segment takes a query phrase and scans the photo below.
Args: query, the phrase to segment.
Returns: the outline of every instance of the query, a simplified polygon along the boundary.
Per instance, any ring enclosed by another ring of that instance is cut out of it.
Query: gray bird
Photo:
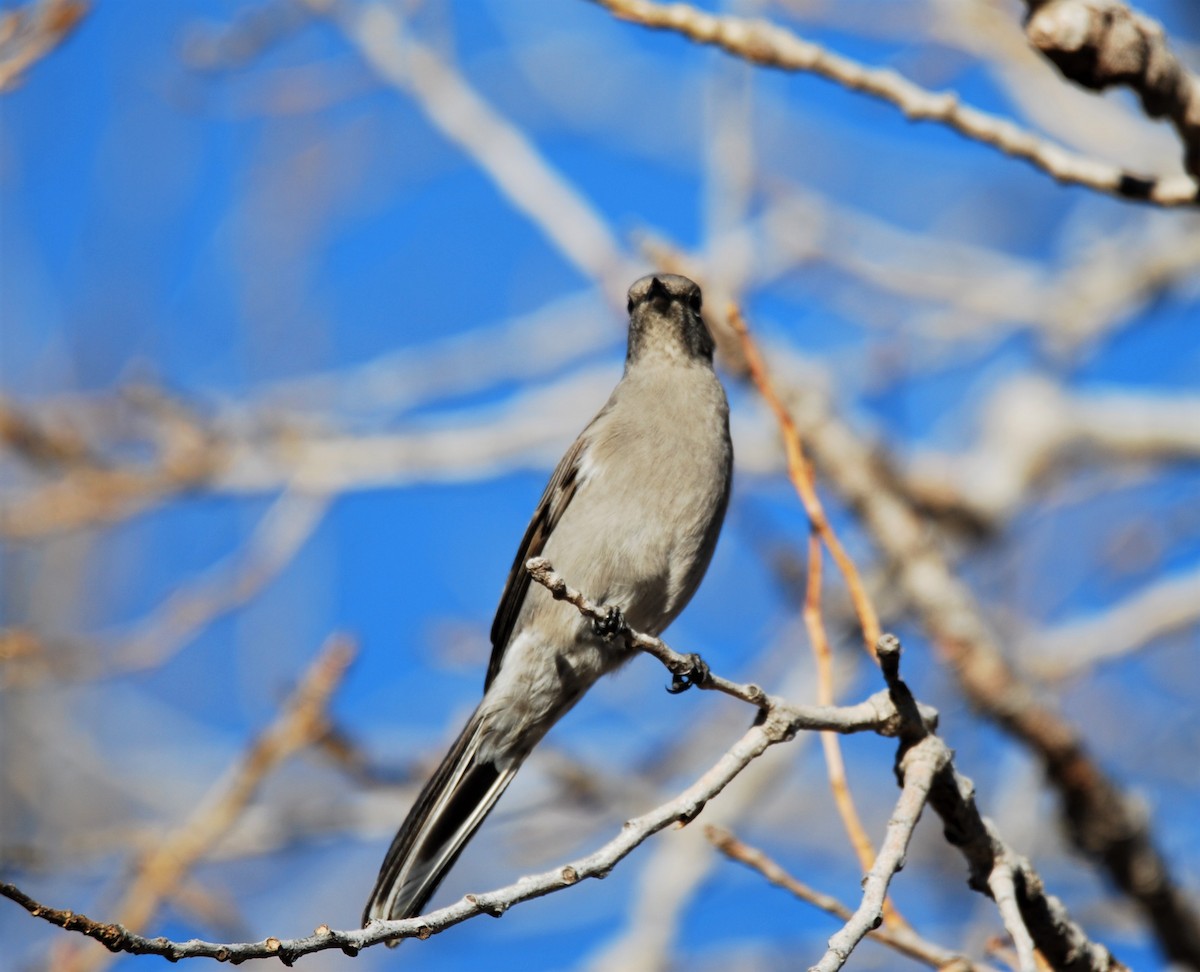
[[[689,603],[711,560],[727,506],[733,470],[727,400],[712,364],[714,343],[700,315],[702,293],[695,283],[681,275],[659,274],[637,279],[628,292],[629,330],[625,372],[605,405],[564,455],[547,485],[516,554],[491,630],[492,652],[482,700],[439,767],[421,791],[384,859],[362,921],[416,917],[537,743],[601,676],[618,668],[632,656],[623,638],[612,637],[621,617],[632,628],[657,636]],[[543,555],[570,584],[610,611],[609,625],[595,625],[528,578],[525,562]]]

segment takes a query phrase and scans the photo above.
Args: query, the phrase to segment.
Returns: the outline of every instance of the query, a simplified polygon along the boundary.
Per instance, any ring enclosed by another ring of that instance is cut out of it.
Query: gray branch
[[[917,702],[899,676],[900,642],[885,634],[876,649],[888,688],[853,706],[800,706],[769,695],[757,686],[734,682],[711,672],[699,656],[678,653],[661,641],[624,626],[620,633],[630,646],[655,656],[680,684],[721,692],[758,708],[762,715],[708,771],[673,799],[626,823],[615,837],[588,856],[483,894],[469,894],[453,905],[410,919],[371,922],[365,929],[336,931],[322,924],[311,936],[284,940],[272,936],[258,942],[219,943],[148,938],[122,927],[42,905],[12,884],[0,883],[0,896],[9,897],[36,917],[99,941],[112,951],[163,956],[173,960],[202,957],[237,963],[256,958],[277,958],[287,965],[307,954],[336,948],[351,956],[380,942],[431,936],[481,914],[498,917],[515,904],[562,890],[587,878],[602,878],[646,839],[673,824],[687,824],[741,772],[772,745],[792,739],[799,730],[825,730],[846,733],[869,731],[901,740],[896,769],[903,789],[880,853],[865,882],[862,903],[845,928],[834,937],[819,969],[839,969],[858,942],[877,924],[890,878],[898,871],[922,807],[928,803],[943,819],[947,839],[967,857],[972,888],[993,897],[999,887],[1014,940],[1030,939],[1057,967],[1071,972],[1117,972],[1126,968],[1101,947],[1090,942],[1058,900],[1046,894],[1030,864],[1007,847],[975,807],[972,783],[956,773],[950,749],[934,734],[937,713]],[[533,579],[592,619],[607,619],[607,613],[557,575],[546,560],[536,557],[526,565]],[[1008,905],[1010,883],[1016,907]]]

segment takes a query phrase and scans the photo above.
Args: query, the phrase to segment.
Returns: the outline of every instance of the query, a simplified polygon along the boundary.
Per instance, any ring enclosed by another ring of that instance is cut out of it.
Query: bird
[[[702,290],[685,276],[657,272],[637,279],[628,290],[628,345],[623,374],[607,401],[559,461],[526,529],[507,578],[491,631],[492,651],[480,704],[420,793],[391,844],[363,914],[363,922],[416,917],[421,911],[535,746],[600,677],[620,667],[636,653],[614,632],[628,628],[657,636],[678,616],[693,596],[712,558],[729,501],[733,461],[727,397],[713,366],[714,341],[702,317]],[[562,576],[608,613],[603,623],[590,621],[529,578],[525,562],[540,555]]]

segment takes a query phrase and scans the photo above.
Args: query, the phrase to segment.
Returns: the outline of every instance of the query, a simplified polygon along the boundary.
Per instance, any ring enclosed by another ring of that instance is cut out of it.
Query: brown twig
[[[758,350],[737,307],[730,304],[728,319],[739,340],[751,378],[774,412],[781,428],[790,479],[802,501],[810,522],[810,535],[808,551],[808,575],[803,613],[818,671],[818,703],[833,704],[831,655],[821,612],[821,541],[829,549],[844,578],[857,614],[866,648],[872,654],[881,632],[877,613],[857,569],[828,520],[816,490],[815,479],[796,428],[777,394]],[[840,744],[835,736],[823,732],[821,739],[831,788],[838,811],[863,870],[870,873],[876,861],[875,851],[862,825],[849,789]],[[891,903],[884,901],[885,918],[891,927],[906,927],[905,921]]]
[[[779,423],[786,455],[789,477],[802,501],[812,528],[818,533],[833,557],[847,585],[860,622],[865,648],[872,654],[881,634],[878,617],[858,571],[829,522],[816,490],[814,475],[805,456],[797,425],[776,391],[757,346],[751,337],[739,309],[731,303],[726,317],[739,338],[750,377],[775,415]]]
[[[823,705],[833,705],[835,700],[833,682],[832,657],[821,609],[822,556],[820,539],[814,529],[809,535],[807,580],[803,614],[817,670],[817,703]],[[840,742],[835,734],[824,732],[820,734],[830,787],[840,817],[864,874],[870,872],[876,861],[876,853],[858,814],[848,783]],[[883,902],[884,918],[890,928],[902,928],[908,925],[889,899]]]
[[[710,825],[705,828],[705,835],[717,849],[731,859],[744,864],[761,874],[768,882],[789,892],[796,897],[845,922],[850,921],[854,913],[835,898],[817,891],[800,881],[760,850],[745,843],[726,830]],[[900,953],[929,965],[940,972],[996,972],[992,967],[972,961],[968,957],[922,938],[910,929],[896,929],[882,927],[868,931],[868,937],[892,948]]]

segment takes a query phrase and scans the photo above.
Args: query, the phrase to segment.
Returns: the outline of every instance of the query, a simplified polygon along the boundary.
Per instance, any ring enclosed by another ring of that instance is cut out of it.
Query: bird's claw
[[[672,683],[666,690],[671,694],[679,694],[694,686],[702,685],[708,681],[711,675],[709,668],[698,654],[690,654],[686,656],[688,666],[679,672],[673,672]]]
[[[626,628],[626,623],[622,613],[616,605],[611,605],[606,608],[606,614],[601,618],[593,619],[592,624],[593,632],[606,642],[610,642]]]

